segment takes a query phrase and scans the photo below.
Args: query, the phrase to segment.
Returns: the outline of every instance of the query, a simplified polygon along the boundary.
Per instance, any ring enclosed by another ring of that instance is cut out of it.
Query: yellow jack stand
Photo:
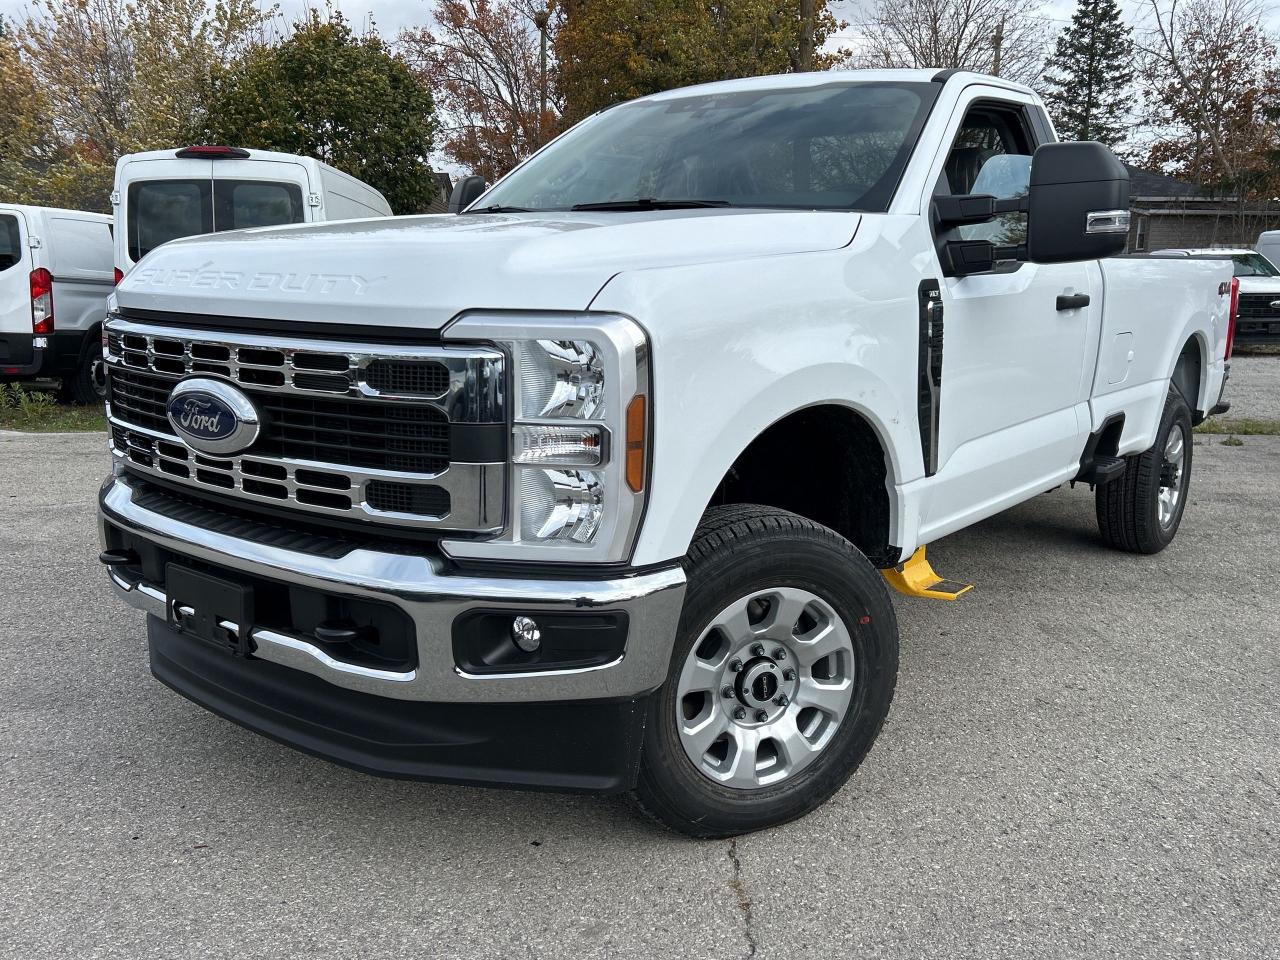
[[[907,596],[953,601],[973,589],[973,585],[949,581],[937,575],[926,558],[926,548],[922,545],[908,560],[894,568],[881,571],[890,586]]]

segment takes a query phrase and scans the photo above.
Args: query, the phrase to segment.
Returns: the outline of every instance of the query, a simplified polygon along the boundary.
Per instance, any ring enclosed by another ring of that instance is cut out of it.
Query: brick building
[[[1195,185],[1126,164],[1130,178],[1130,207],[1132,218],[1128,248],[1129,252],[1144,252],[1172,247],[1252,246],[1261,230],[1280,229],[1280,201],[1252,205],[1242,208],[1235,198],[1211,197]]]

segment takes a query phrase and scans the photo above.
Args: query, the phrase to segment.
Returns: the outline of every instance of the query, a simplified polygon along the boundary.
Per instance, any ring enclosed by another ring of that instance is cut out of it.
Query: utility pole
[[[1003,16],[996,28],[993,40],[993,54],[992,73],[995,77],[1000,75],[1001,67],[1002,48],[1004,36],[1004,20]]]
[[[538,143],[539,147],[545,142],[544,127],[547,111],[548,90],[547,85],[547,37],[550,9],[549,4],[541,10],[534,12],[534,22],[540,33],[540,93],[539,112],[537,128]]]

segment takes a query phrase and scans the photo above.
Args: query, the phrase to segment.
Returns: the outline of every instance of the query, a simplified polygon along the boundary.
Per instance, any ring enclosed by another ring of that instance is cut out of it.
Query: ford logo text
[[[260,427],[258,414],[249,397],[236,387],[224,381],[202,376],[181,381],[170,394],[167,406],[167,416],[176,433],[190,447],[200,452],[224,455],[247,450],[257,438]]]

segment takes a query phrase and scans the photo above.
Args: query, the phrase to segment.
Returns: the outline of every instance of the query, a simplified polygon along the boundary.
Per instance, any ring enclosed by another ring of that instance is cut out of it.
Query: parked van
[[[1260,232],[1255,244],[1254,249],[1274,264],[1280,265],[1280,229]]]
[[[111,218],[100,213],[0,203],[0,382],[60,376],[69,397],[83,403],[100,401],[105,394],[100,332],[113,282]]]
[[[115,262],[117,280],[152,249],[167,241],[193,235],[259,226],[391,216],[392,212],[383,194],[359,180],[314,158],[276,152],[220,146],[193,146],[175,150],[163,150],[124,155],[118,160],[111,199],[115,216]]]

